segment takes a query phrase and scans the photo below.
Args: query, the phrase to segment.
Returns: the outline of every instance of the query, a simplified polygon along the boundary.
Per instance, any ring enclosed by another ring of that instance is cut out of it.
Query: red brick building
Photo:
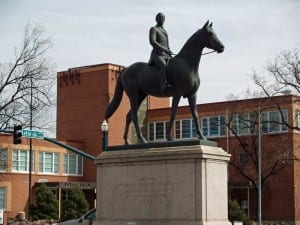
[[[28,212],[29,191],[34,199],[34,188],[41,183],[47,184],[57,196],[62,206],[62,202],[67,198],[68,192],[74,185],[79,185],[83,190],[90,203],[90,208],[94,207],[95,197],[96,167],[92,161],[65,149],[42,140],[33,140],[32,185],[31,190],[29,190],[29,143],[28,139],[22,138],[22,144],[18,145],[13,145],[13,139],[11,135],[4,134],[0,134],[0,209],[5,209],[4,220],[10,217],[14,217],[20,212]],[[95,157],[101,153],[102,139],[101,125],[106,107],[113,95],[117,77],[122,67],[117,65],[109,64],[101,64],[96,65],[74,68],[57,73],[57,140],[61,141],[85,152]],[[110,130],[108,139],[110,145],[120,145],[124,143],[122,136],[123,127],[125,123],[124,117],[127,113],[129,109],[129,102],[124,94],[122,102],[117,112],[110,118],[109,123]],[[161,106],[165,107],[169,105],[169,99],[159,100],[154,98],[150,98],[143,105],[144,110],[148,108],[156,108]]]
[[[258,126],[258,116],[259,108],[261,111],[261,125],[263,133],[261,136],[261,142],[262,178],[267,178],[263,188],[262,197],[262,219],[266,221],[284,221],[293,224],[300,224],[300,207],[299,203],[300,197],[299,185],[300,175],[300,162],[295,158],[300,159],[300,154],[299,150],[300,142],[300,135],[299,131],[290,129],[282,122],[287,122],[296,127],[300,127],[299,118],[299,112],[300,108],[299,97],[289,95],[287,96],[277,96],[270,100],[263,98],[212,103],[198,105],[198,109],[201,126],[204,134],[211,140],[215,141],[226,151],[232,155],[229,167],[229,197],[237,200],[248,215],[254,220],[257,218],[257,193],[255,189],[257,178],[257,163],[255,157],[257,146],[259,136],[252,129]],[[148,133],[148,140],[153,141],[158,141],[165,140],[165,128],[169,118],[170,112],[170,108],[149,110],[147,115]],[[188,106],[183,106],[178,109],[177,116],[173,129],[173,135],[174,139],[187,139],[192,138],[195,134],[192,118]],[[248,156],[243,148],[250,152],[252,147],[252,152]],[[248,175],[254,182],[246,178]],[[280,105],[281,111],[279,111],[277,104]],[[233,134],[236,133],[237,137]]]
[[[74,185],[80,185],[88,198],[92,208],[94,204],[94,184],[96,180],[96,167],[93,162],[72,152],[42,140],[33,140],[33,150],[34,154],[32,180],[32,189],[29,190],[28,181],[28,153],[29,149],[27,140],[23,137],[21,145],[13,145],[11,135],[0,135],[0,207],[5,208],[5,218],[13,217],[21,211],[27,212],[29,191],[33,194],[35,186],[44,183],[51,187],[61,201],[67,198],[68,189]],[[74,68],[57,73],[57,139],[95,156],[101,153],[102,139],[101,125],[106,107],[113,95],[115,84],[122,66],[110,64],[99,64],[90,66]],[[263,101],[265,109],[261,116],[280,120],[281,119],[273,102],[262,99],[251,99],[198,105],[199,116],[203,131],[210,140],[214,140],[226,151],[232,154],[231,162],[242,165],[249,171],[256,169],[250,164],[251,159],[243,156],[240,143],[223,123],[234,118],[232,121],[239,121],[239,115],[244,118],[251,118],[253,110],[258,108]],[[291,161],[278,175],[270,177],[264,188],[262,208],[263,220],[298,222],[300,225],[300,194],[298,190],[300,171],[299,162]],[[262,138],[262,165],[267,165],[268,160],[291,150],[294,155],[299,156],[299,132],[287,128],[284,124],[271,126],[267,122],[262,127],[266,131]],[[165,129],[170,113],[169,98],[159,99],[150,97],[142,105],[141,122],[145,136],[150,141],[162,141],[165,137]],[[231,198],[236,198],[251,218],[256,219],[256,193],[253,185],[230,165],[229,170],[229,194]],[[108,137],[109,145],[123,145],[123,132],[125,124],[125,117],[129,109],[129,103],[125,93],[122,102],[115,114],[109,120],[109,130]],[[177,117],[173,129],[173,139],[184,139],[193,138],[194,133],[191,115],[187,106],[178,107]],[[277,96],[276,100],[283,110],[283,117],[298,127],[298,98],[293,96]],[[239,137],[243,137],[250,147],[251,137],[250,132],[246,126],[237,122],[235,129]],[[51,161],[51,166],[47,167],[46,160]],[[134,131],[131,138],[134,139]]]

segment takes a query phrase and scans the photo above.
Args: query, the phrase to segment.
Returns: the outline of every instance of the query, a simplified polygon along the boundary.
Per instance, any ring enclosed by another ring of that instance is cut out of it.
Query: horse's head
[[[204,44],[204,47],[206,47],[210,49],[212,49],[218,52],[219,53],[223,52],[225,47],[224,46],[220,40],[218,38],[216,34],[213,29],[212,24],[211,22],[210,24],[208,20],[204,25],[202,29],[202,30],[205,34],[206,38],[206,40]]]

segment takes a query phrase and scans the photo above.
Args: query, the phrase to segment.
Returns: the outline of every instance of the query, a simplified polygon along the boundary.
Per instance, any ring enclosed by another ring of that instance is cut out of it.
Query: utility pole
[[[262,108],[260,105],[259,109],[258,120],[258,154],[257,152],[258,158],[258,182],[257,186],[258,190],[258,210],[257,215],[258,213],[258,225],[261,225],[262,221],[261,208],[261,194],[262,189],[261,184],[261,143],[262,133],[261,118],[261,114]]]
[[[30,210],[31,200],[31,196],[32,178],[32,140],[30,137],[29,144],[29,177],[28,194],[29,194],[28,199],[28,218],[30,218],[31,214]],[[30,130],[32,130],[33,124],[33,86],[32,88],[33,84],[32,77],[30,79],[31,84],[30,89]]]

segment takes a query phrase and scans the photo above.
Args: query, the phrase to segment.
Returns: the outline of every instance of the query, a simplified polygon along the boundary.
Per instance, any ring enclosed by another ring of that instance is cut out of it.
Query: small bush
[[[30,218],[33,220],[57,220],[58,218],[58,200],[57,200],[55,195],[45,184],[41,184],[41,186],[37,188],[36,193],[36,203],[31,205],[30,208]]]
[[[78,218],[84,214],[88,211],[89,207],[88,203],[81,189],[77,186],[71,190],[69,196],[68,195],[68,200],[64,202],[63,207],[63,214],[61,218],[62,221],[74,219]]]
[[[243,225],[251,225],[251,222],[245,213],[240,207],[237,201],[235,199],[233,200],[229,200],[228,206],[229,208],[228,212],[229,214],[229,219],[231,222],[236,221],[242,221],[243,223]]]

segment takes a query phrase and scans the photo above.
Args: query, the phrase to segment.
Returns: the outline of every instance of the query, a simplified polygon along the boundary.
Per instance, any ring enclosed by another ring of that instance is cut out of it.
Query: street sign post
[[[29,138],[40,139],[44,139],[44,133],[39,131],[31,130],[23,129],[22,132],[22,137]]]

